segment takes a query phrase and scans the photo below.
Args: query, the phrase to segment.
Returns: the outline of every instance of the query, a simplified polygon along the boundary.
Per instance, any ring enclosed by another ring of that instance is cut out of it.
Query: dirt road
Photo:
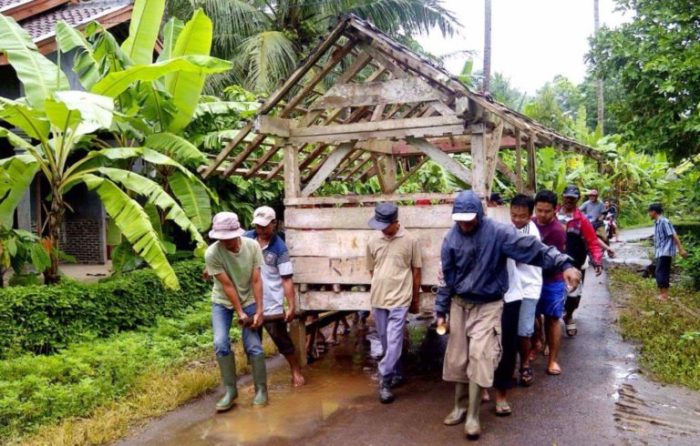
[[[441,421],[452,405],[452,386],[441,381],[439,373],[418,373],[410,376],[408,384],[397,391],[397,401],[390,406],[379,405],[376,394],[376,382],[371,379],[372,368],[366,364],[366,344],[350,340],[307,369],[308,385],[300,389],[290,390],[287,371],[284,365],[272,373],[270,406],[260,409],[251,408],[252,394],[245,389],[237,407],[229,413],[216,415],[212,410],[219,392],[200,399],[147,426],[144,430],[123,441],[119,445],[300,445],[447,445],[465,443],[461,426],[445,427]],[[632,347],[624,343],[615,330],[615,312],[608,293],[605,274],[599,277],[588,271],[581,308],[577,313],[578,337],[564,339],[561,356],[562,376],[548,377],[544,372],[545,360],[540,356],[535,365],[536,384],[529,388],[517,388],[512,392],[513,416],[498,419],[493,413],[493,402],[482,405],[483,434],[478,445],[539,445],[696,444],[700,434],[700,398],[697,393],[669,386],[663,387],[651,382],[640,374]]]

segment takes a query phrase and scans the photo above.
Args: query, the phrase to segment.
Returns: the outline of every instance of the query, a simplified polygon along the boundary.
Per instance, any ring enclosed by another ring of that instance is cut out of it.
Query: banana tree
[[[183,131],[191,121],[199,103],[205,80],[209,73],[223,70],[178,70],[161,77],[144,79],[144,68],[163,67],[180,64],[184,61],[215,61],[217,67],[230,68],[230,64],[208,56],[211,48],[212,36],[212,21],[198,9],[187,23],[173,18],[164,26],[161,50],[157,62],[151,64],[164,8],[164,0],[137,0],[134,5],[129,38],[121,47],[107,30],[96,24],[88,26],[85,36],[61,21],[57,26],[57,41],[62,52],[77,51],[74,68],[86,90],[115,98],[115,121],[112,127],[113,137],[123,146],[146,146],[171,158],[194,171],[208,160],[204,154],[183,136]],[[211,208],[210,199],[216,201],[216,197],[196,176],[191,176],[168,164],[151,164],[145,168],[152,171],[156,181],[176,198],[189,217],[200,231],[206,230],[211,222]],[[217,105],[227,105],[222,100]]]
[[[10,129],[0,128],[0,136],[5,138],[21,152],[0,162],[0,216],[8,220],[35,176],[44,175],[51,190],[48,219],[51,265],[44,273],[47,284],[59,281],[57,252],[61,227],[66,209],[65,194],[80,182],[98,194],[110,216],[136,252],[151,266],[168,287],[178,287],[178,281],[165,255],[163,244],[136,196],[161,209],[165,218],[187,232],[200,248],[204,248],[204,242],[196,226],[177,201],[158,184],[146,176],[123,168],[124,161],[142,159],[155,165],[168,166],[189,181],[195,182],[196,178],[190,171],[171,157],[146,147],[110,147],[95,137],[94,133],[112,129],[115,121],[115,102],[135,83],[148,83],[179,72],[202,74],[224,71],[230,66],[227,62],[205,56],[180,56],[156,63],[146,63],[142,56],[143,41],[151,38],[152,33],[131,33],[135,38],[126,41],[121,54],[129,65],[94,82],[90,92],[70,91],[66,76],[59,67],[40,54],[32,40],[13,19],[0,15],[0,49],[6,56],[23,85],[26,96],[17,100],[0,98],[0,119],[21,130],[27,138]],[[89,72],[90,55],[83,59],[89,61],[85,69]]]

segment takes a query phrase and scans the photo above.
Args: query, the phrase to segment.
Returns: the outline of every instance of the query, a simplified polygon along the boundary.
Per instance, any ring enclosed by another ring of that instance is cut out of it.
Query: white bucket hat
[[[209,239],[226,240],[240,237],[246,232],[241,228],[238,216],[232,212],[221,212],[214,215],[212,227],[209,233]]]

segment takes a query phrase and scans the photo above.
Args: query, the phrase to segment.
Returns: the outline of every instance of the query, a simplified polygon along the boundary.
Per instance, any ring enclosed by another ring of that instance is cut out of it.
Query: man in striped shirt
[[[668,291],[670,284],[670,274],[672,259],[676,252],[683,257],[687,257],[687,253],[681,243],[680,239],[671,223],[663,214],[663,206],[659,203],[654,203],[649,206],[648,211],[650,217],[655,220],[654,237],[656,265],[655,274],[658,287],[660,291],[658,298],[662,300],[668,300]]]

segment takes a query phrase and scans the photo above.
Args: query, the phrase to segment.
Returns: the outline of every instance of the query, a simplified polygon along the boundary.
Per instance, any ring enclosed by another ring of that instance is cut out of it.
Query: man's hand
[[[212,278],[211,277],[206,269],[204,269],[202,273],[202,277],[204,281],[208,281]]]
[[[603,270],[603,269],[602,265],[598,264],[599,265],[593,265],[596,276],[600,276],[602,274]]]
[[[612,248],[608,248],[607,251],[608,255],[610,258],[614,258],[616,256],[616,252]]]
[[[242,311],[237,312],[239,321],[239,324],[244,325],[245,325],[249,317],[248,316],[245,312],[241,310]]]
[[[574,290],[580,285],[582,276],[580,271],[574,267],[569,267],[563,272],[563,276],[567,286],[568,290]]]
[[[420,311],[420,305],[419,307],[420,302],[419,298],[413,298],[411,302],[409,308],[409,313],[414,314],[418,314]]]
[[[688,255],[687,251],[683,248],[682,247],[679,251],[679,255],[684,258],[687,258],[688,256]]]
[[[437,326],[446,325],[446,318],[443,316],[437,316],[436,319],[436,324]]]
[[[256,329],[262,326],[263,322],[264,322],[263,317],[263,313],[260,311],[256,311],[256,312],[253,317],[253,321],[251,327],[251,328]]]
[[[290,322],[294,319],[295,315],[295,310],[294,306],[289,306],[285,314],[285,319],[284,317],[285,322],[289,323]]]

